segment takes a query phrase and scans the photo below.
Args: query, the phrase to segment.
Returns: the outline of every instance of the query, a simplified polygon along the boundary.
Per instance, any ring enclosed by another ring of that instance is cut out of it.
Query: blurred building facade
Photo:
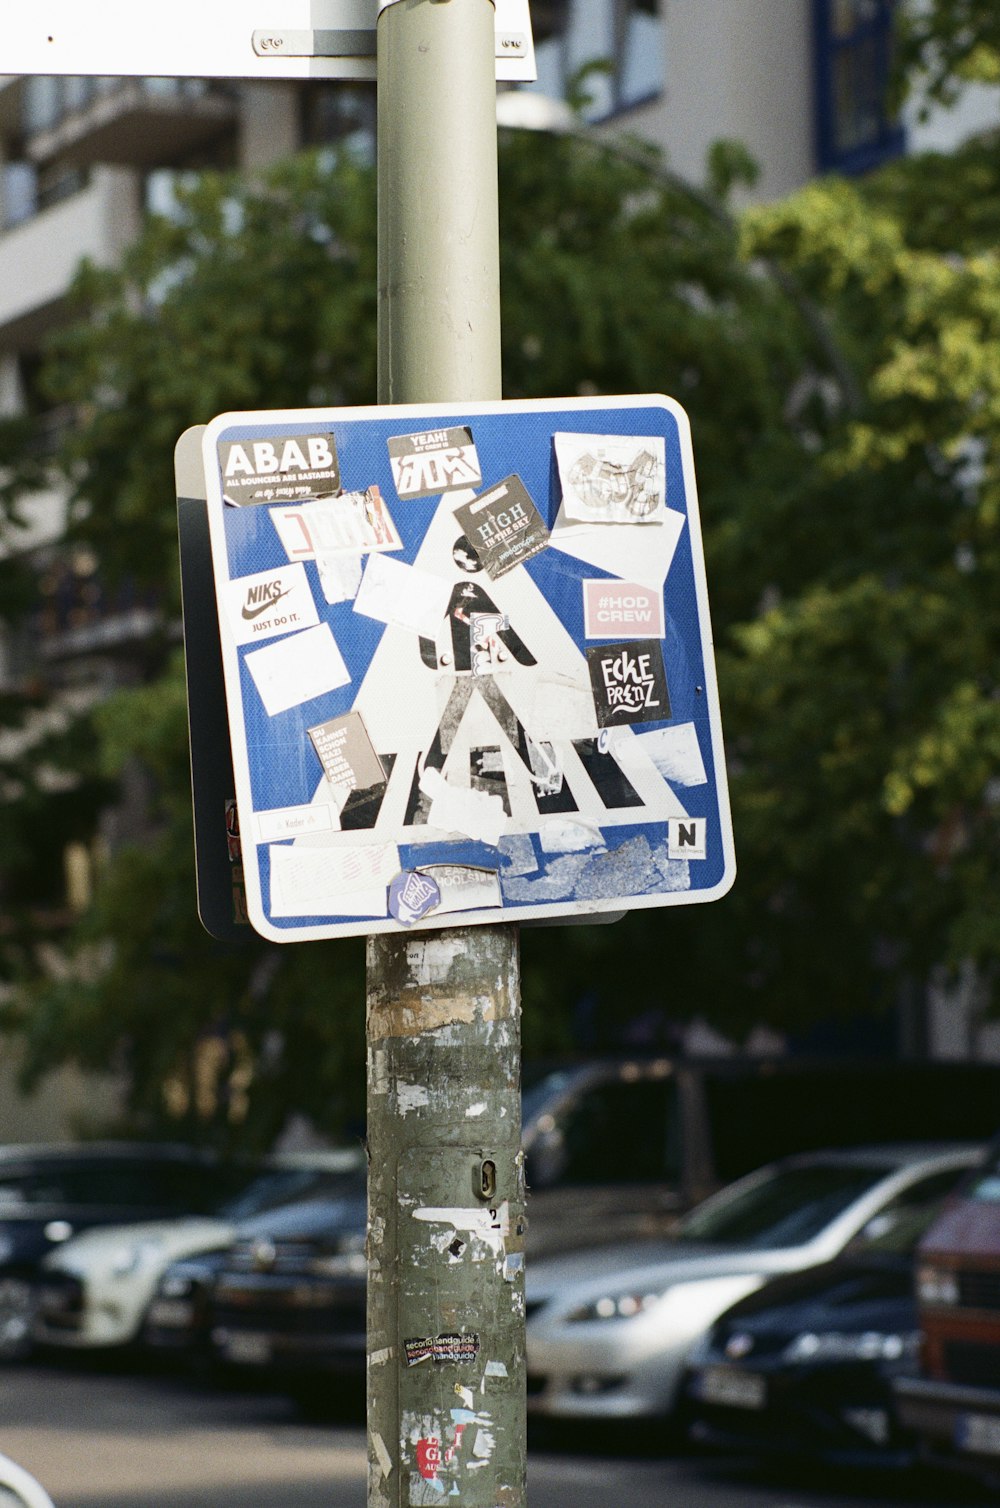
[[[722,137],[742,142],[761,169],[754,197],[779,198],[825,170],[861,173],[901,151],[947,145],[998,120],[997,95],[986,90],[968,90],[957,110],[920,119],[914,106],[896,120],[887,106],[892,0],[531,0],[539,83],[501,95],[500,118],[556,129],[573,109],[600,132],[632,132],[659,145],[671,169],[696,182],[703,178],[708,147]],[[65,318],[67,290],[80,259],[113,266],[151,210],[168,210],[177,177],[204,167],[258,168],[301,147],[374,132],[374,87],[345,84],[132,78],[0,77],[0,416],[28,411],[42,419],[42,443],[52,443],[72,416],[47,409],[37,383],[43,338]],[[32,551],[38,563],[39,609],[29,640],[0,636],[0,692],[39,672],[69,696],[100,695],[127,673],[128,652],[158,627],[156,604],[102,592],[98,561],[59,549],[63,503],[57,492],[40,492],[28,505],[29,527],[13,541],[0,538],[0,551]],[[68,905],[87,901],[86,855],[67,852]]]

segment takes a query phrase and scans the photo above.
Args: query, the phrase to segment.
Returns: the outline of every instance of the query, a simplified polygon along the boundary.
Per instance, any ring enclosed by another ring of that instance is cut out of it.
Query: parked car
[[[691,1349],[681,1388],[681,1409],[686,1429],[698,1443],[756,1453],[794,1455],[840,1463],[907,1464],[913,1457],[913,1438],[898,1424],[893,1397],[893,1379],[916,1371],[919,1335],[914,1283],[916,1245],[959,1176],[951,1169],[919,1183],[870,1219],[838,1259],[804,1271],[777,1277],[727,1310]]]
[[[361,1148],[271,1158],[264,1166],[229,1174],[243,1184],[238,1193],[216,1201],[211,1214],[114,1226],[87,1232],[64,1244],[42,1262],[37,1298],[34,1337],[48,1346],[87,1349],[127,1346],[139,1338],[160,1275],[171,1260],[228,1246],[241,1222],[255,1214],[309,1194],[335,1195],[345,1185],[353,1186],[365,1165]]]
[[[940,1190],[940,1178],[969,1166],[969,1148],[885,1147],[807,1154],[774,1163],[724,1189],[681,1219],[669,1240],[598,1248],[553,1257],[527,1265],[527,1358],[529,1411],[536,1415],[564,1418],[617,1419],[668,1416],[674,1408],[685,1359],[692,1346],[724,1310],[760,1287],[768,1277],[813,1267],[836,1256],[876,1216]]]
[[[366,1357],[366,1189],[363,1175],[333,1198],[315,1199],[293,1205],[246,1223],[214,1279],[209,1309],[211,1346],[218,1360],[236,1368],[265,1369],[296,1391],[307,1388],[312,1378],[363,1377]]]
[[[994,1133],[1000,1093],[1000,1065],[731,1057],[695,1059],[633,1056],[543,1067],[526,1065],[522,1134],[529,1191],[527,1250],[531,1261],[551,1252],[666,1235],[676,1217],[735,1179],[785,1155],[822,1149],[830,1144],[832,1126],[838,1127],[838,1144],[856,1146],[903,1142],[964,1141],[986,1143]]]
[[[30,1350],[37,1274],[43,1258],[83,1230],[126,1220],[159,1219],[208,1208],[220,1197],[219,1161],[208,1154],[184,1145],[112,1142],[74,1144],[22,1145],[0,1146],[0,1359],[10,1360]]]
[[[0,1455],[0,1508],[4,1505],[8,1508],[55,1508],[52,1500],[39,1482],[23,1468],[6,1456]]]
[[[853,1138],[869,1127],[913,1132],[914,1118],[936,1124],[938,1098],[918,1118],[911,1089],[919,1096],[933,1080],[943,1092],[965,1094],[961,1114],[969,1125],[982,1125],[1000,1090],[998,1071],[938,1078],[891,1063],[811,1063],[716,1059],[692,1062],[661,1057],[631,1057],[526,1069],[522,1121],[529,1189],[526,1241],[529,1281],[545,1257],[561,1251],[665,1235],[694,1199],[716,1189],[722,1176],[751,1172],[758,1154],[819,1145],[835,1121]],[[279,1359],[284,1370],[323,1371],[323,1335],[333,1337],[333,1369],[338,1368],[363,1327],[363,1295],[358,1282],[330,1283],[328,1274],[312,1263],[314,1231],[296,1259],[282,1255],[282,1271],[294,1274],[295,1301],[269,1304],[270,1282],[243,1283],[245,1275],[226,1270],[221,1283],[235,1301],[218,1321],[223,1354],[230,1343],[257,1365]],[[184,1350],[189,1299],[196,1316],[205,1300],[199,1275],[188,1269],[178,1274],[179,1291],[157,1295],[155,1344]],[[363,1207],[358,1202],[356,1229],[335,1222],[324,1241],[351,1240],[358,1256],[363,1242]],[[299,1338],[307,1309],[316,1338],[311,1361]]]
[[[895,1392],[900,1418],[920,1439],[922,1455],[940,1464],[966,1469],[991,1481],[1000,1481],[1000,1138],[996,1139],[980,1168],[973,1172],[946,1205],[921,1242],[917,1259],[917,1299],[922,1335],[920,1377],[899,1379]]]
[[[211,1316],[211,1298],[215,1280],[227,1262],[231,1241],[218,1247],[171,1261],[160,1276],[149,1304],[140,1337],[142,1344],[161,1360],[170,1359],[184,1365],[201,1366],[211,1362],[213,1355],[210,1340]]]

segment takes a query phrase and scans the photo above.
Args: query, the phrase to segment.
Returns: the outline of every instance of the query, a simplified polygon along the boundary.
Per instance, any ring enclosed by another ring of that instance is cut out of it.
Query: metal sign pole
[[[368,1377],[369,1508],[402,1508],[453,1497],[470,1508],[515,1508],[525,1502],[525,1395],[518,940],[514,925],[368,938],[368,1140],[369,1144]],[[487,400],[501,395],[498,228],[493,5],[487,0],[403,0],[383,6],[378,24],[379,398],[384,403]]]

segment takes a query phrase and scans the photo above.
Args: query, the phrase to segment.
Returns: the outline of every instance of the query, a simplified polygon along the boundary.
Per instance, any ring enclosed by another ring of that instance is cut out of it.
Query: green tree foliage
[[[903,87],[923,89],[929,99],[952,103],[963,83],[970,81],[1000,83],[1000,14],[993,0],[923,0],[919,3],[897,6],[897,24],[899,47],[899,74]]]
[[[305,156],[253,182],[208,175],[182,193],[174,218],[153,221],[117,271],[84,267],[75,290],[79,314],[49,355],[47,378],[52,396],[82,413],[60,460],[71,489],[69,540],[96,552],[107,577],[157,584],[169,620],[179,606],[171,450],[182,429],[228,409],[368,402],[374,398],[374,172],[349,156]],[[716,535],[731,534],[734,511],[760,492],[765,473],[795,477],[809,401],[786,423],[788,398],[805,373],[826,369],[814,326],[777,279],[741,255],[738,232],[717,199],[676,184],[647,149],[513,134],[502,151],[504,333],[508,395],[667,390],[680,394],[693,414]],[[195,916],[182,669],[177,657],[165,660],[145,684],[112,697],[96,714],[102,774],[111,780],[141,769],[150,795],[144,831],[112,855],[92,906],[69,940],[76,967],[21,994],[15,1018],[28,1037],[33,1071],[69,1055],[91,1065],[122,1064],[134,1087],[132,1111],[148,1124],[163,1118],[163,1084],[170,1084],[172,1111],[213,1135],[226,1135],[234,1090],[248,1078],[252,1136],[266,1143],[291,1104],[331,1127],[360,1112],[363,1104],[362,944],[222,947],[202,933]],[[564,943],[552,932],[528,949],[529,1001],[574,998],[558,978]],[[717,598],[726,617],[751,612],[760,588],[732,572]],[[209,1116],[198,1102],[198,1075],[206,1057],[218,1065],[219,1104]],[[528,1010],[528,1045],[556,1045],[551,1010]],[[718,154],[717,182],[747,176],[746,160],[734,149]],[[620,1015],[636,1003],[616,991]]]
[[[997,530],[1000,279],[996,258],[997,168],[981,144],[944,160],[905,161],[857,186],[824,179],[787,202],[732,219],[717,193],[750,170],[735,148],[715,152],[705,192],[678,185],[647,147],[512,133],[500,153],[506,395],[670,391],[692,414],[740,867],[734,892],[715,906],[635,913],[615,926],[525,932],[525,1039],[530,1052],[573,1046],[584,1001],[605,1038],[641,1017],[654,1038],[697,1011],[736,1031],[761,1021],[787,1027],[891,1004],[902,981],[971,956],[990,979],[1000,947],[992,905],[998,860]],[[152,223],[119,272],[82,271],[79,316],[50,357],[52,393],[85,411],[62,461],[72,488],[71,539],[95,551],[107,572],[158,583],[168,617],[178,612],[171,448],[182,429],[227,409],[369,402],[374,398],[374,180],[370,166],[331,155],[303,157],[259,181],[206,177],[182,196],[175,218]],[[142,838],[112,855],[92,907],[71,936],[72,971],[22,994],[19,1018],[36,1070],[65,1056],[131,1070],[134,1114],[150,1125],[180,1115],[189,1129],[224,1137],[246,1112],[244,1134],[266,1144],[292,1105],[332,1129],[363,1110],[361,944],[223,947],[202,933],[195,917],[181,663],[169,657],[141,687],[120,693],[97,712],[101,778],[143,770],[152,800]],[[205,1066],[214,1064],[216,1097],[204,1093]]]

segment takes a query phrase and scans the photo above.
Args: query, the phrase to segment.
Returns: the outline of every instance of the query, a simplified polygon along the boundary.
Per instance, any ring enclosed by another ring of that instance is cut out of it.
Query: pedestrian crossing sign
[[[249,917],[260,934],[280,942],[508,921],[594,918],[628,909],[713,900],[732,885],[735,866],[689,425],[684,411],[669,397],[647,396],[227,413],[211,421],[202,438],[210,533]]]

